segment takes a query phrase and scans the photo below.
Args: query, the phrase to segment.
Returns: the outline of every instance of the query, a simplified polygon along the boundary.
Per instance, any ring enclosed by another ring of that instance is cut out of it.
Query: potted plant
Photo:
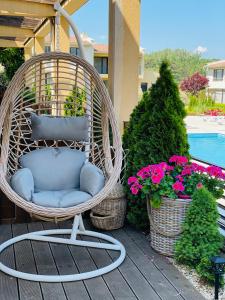
[[[225,175],[219,167],[213,166],[205,167],[189,161],[187,157],[183,156],[173,155],[168,162],[162,162],[158,164],[149,165],[140,169],[135,176],[129,177],[128,182],[132,194],[139,195],[142,199],[147,197],[147,206],[150,223],[151,241],[151,246],[157,251],[168,256],[172,256],[174,252],[174,245],[181,233],[181,229],[187,209],[191,201],[193,194],[197,188],[204,186],[212,193],[215,198],[221,198],[225,184]]]

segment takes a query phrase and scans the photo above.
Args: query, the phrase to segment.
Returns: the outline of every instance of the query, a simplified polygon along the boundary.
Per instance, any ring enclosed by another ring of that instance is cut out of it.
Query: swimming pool
[[[225,134],[210,133],[206,133],[196,134],[192,133],[194,134],[188,134],[188,139],[190,146],[190,153],[192,157],[199,159],[218,166],[223,167],[225,168]]]

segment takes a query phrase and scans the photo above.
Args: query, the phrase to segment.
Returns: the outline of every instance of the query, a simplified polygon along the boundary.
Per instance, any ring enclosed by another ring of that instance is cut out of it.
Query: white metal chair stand
[[[7,274],[18,278],[32,281],[49,282],[66,282],[82,280],[89,279],[95,277],[100,276],[111,271],[119,266],[123,261],[126,255],[124,246],[118,241],[110,236],[100,233],[92,231],[85,230],[81,214],[76,216],[75,216],[73,225],[72,229],[62,229],[46,230],[29,233],[21,235],[17,237],[11,239],[3,243],[0,247],[0,254],[8,247],[18,242],[25,240],[30,240],[50,242],[69,245],[75,246],[97,248],[107,250],[112,250],[120,252],[120,256],[113,262],[109,265],[99,269],[93,271],[68,275],[40,275],[21,272],[8,267],[2,263],[0,263],[0,270]],[[88,236],[98,238],[107,241],[107,243],[96,242],[80,240],[76,239],[78,235]],[[52,235],[69,235],[70,233],[70,238],[52,237]]]

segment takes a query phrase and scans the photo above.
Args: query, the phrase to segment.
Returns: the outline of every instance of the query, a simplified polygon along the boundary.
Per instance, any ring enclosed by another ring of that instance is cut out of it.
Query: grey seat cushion
[[[41,191],[37,193],[34,193],[32,197],[32,202],[33,202],[37,205],[47,207],[63,208],[70,207],[77,205],[91,199],[91,195],[87,193],[74,189],[69,189],[71,190],[51,191]]]
[[[14,191],[20,196],[26,200],[29,201],[31,201],[32,195],[34,191],[34,183],[33,176],[31,172],[28,168],[22,168],[24,169],[20,169],[12,176],[11,181],[11,186]]]
[[[99,168],[92,164],[88,162],[84,164],[81,170],[80,177],[80,190],[81,190],[90,194],[93,196],[97,194],[104,186],[105,182],[105,180],[104,176],[102,172]]]
[[[43,191],[55,191],[73,189],[79,188],[80,184],[80,172],[86,158],[84,152],[78,150],[72,149],[65,147],[60,148],[45,148],[32,151],[30,153],[23,155],[20,159],[21,167],[30,169],[34,179],[34,192]]]
[[[88,141],[88,132],[89,122],[87,116],[75,117],[57,117],[43,116],[39,116],[31,112],[31,118],[32,134],[31,138],[34,140],[67,140],[84,141]]]

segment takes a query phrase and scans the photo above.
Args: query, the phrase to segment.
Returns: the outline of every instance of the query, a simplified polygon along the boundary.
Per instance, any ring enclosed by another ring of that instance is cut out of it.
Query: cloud
[[[207,48],[202,46],[198,46],[194,51],[195,53],[202,54],[208,51],[208,49]]]

